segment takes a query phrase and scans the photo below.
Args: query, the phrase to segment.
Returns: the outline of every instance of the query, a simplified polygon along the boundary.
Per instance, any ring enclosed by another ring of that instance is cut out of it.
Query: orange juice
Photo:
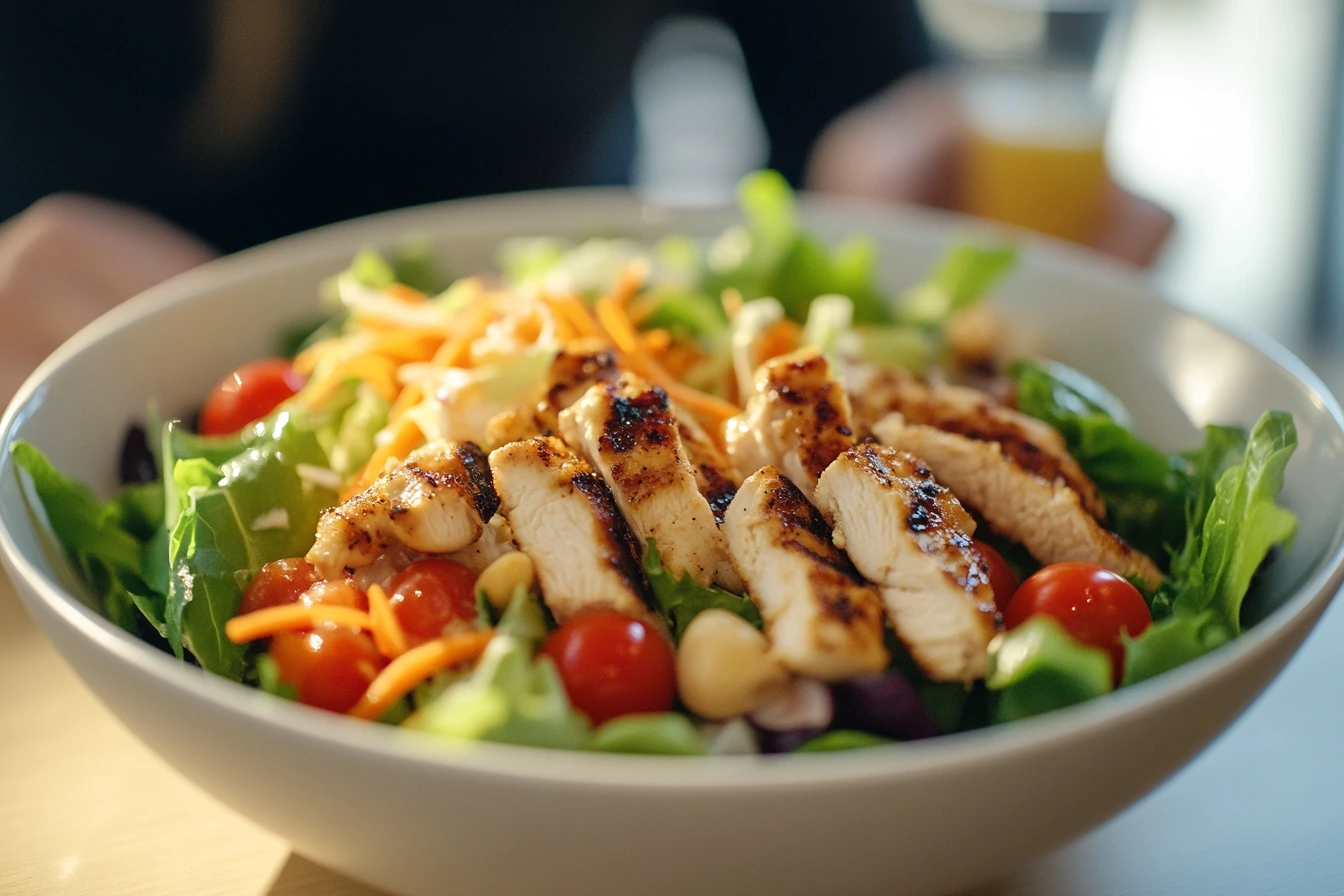
[[[1104,153],[1104,114],[1090,101],[1085,82],[1056,77],[1051,79],[1001,79],[976,85],[968,95],[967,109],[971,133],[964,150],[960,205],[970,214],[1012,224],[1073,241],[1086,242],[1096,235],[1107,199],[1108,179]]]

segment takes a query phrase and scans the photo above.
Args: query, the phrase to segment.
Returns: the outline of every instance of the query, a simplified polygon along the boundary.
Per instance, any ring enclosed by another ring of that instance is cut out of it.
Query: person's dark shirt
[[[248,18],[252,4],[143,0],[134,4],[28,3],[9,7],[0,36],[0,221],[48,193],[75,189],[152,208],[226,251],[358,214],[466,195],[625,180],[630,160],[629,83],[633,59],[653,24],[668,13],[701,12],[722,18],[738,35],[771,145],[770,164],[797,182],[812,143],[827,121],[928,60],[929,51],[912,0],[851,0],[821,5],[724,0],[699,5],[601,0],[579,3],[377,3],[354,0],[290,0],[277,20]],[[219,46],[243,47],[224,65]]]

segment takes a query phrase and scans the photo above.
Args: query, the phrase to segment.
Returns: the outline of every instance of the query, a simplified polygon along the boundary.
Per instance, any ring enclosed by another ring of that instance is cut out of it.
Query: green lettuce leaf
[[[475,670],[467,678],[450,684],[408,718],[404,726],[443,736],[564,749],[581,749],[588,746],[592,733],[585,717],[572,708],[553,663],[547,658],[532,659],[536,647],[547,632],[546,614],[537,595],[520,589],[500,620],[497,630]]]
[[[1290,413],[1270,410],[1261,416],[1250,433],[1241,462],[1224,470],[1217,480],[1212,500],[1181,562],[1190,564],[1176,584],[1171,608],[1179,615],[1197,615],[1208,608],[1233,635],[1240,632],[1240,608],[1253,576],[1274,546],[1289,546],[1297,526],[1297,516],[1275,503],[1283,485],[1285,468],[1297,445],[1297,433]],[[1211,449],[1221,462],[1227,457],[1218,444]]]
[[[179,657],[187,649],[205,669],[239,681],[245,672],[246,646],[232,644],[224,634],[224,625],[237,611],[245,586],[267,562],[302,555],[311,547],[320,512],[336,502],[336,493],[312,484],[298,474],[298,465],[326,466],[327,459],[313,433],[293,424],[286,413],[253,429],[242,452],[219,467],[206,458],[186,458],[176,461],[171,476],[183,504],[169,540],[170,585],[166,609],[166,638]]]
[[[162,488],[157,484],[130,486],[106,503],[98,499],[87,486],[59,472],[35,445],[20,441],[11,445],[11,454],[18,467],[25,471],[50,525],[76,573],[102,598],[105,615],[116,625],[139,636],[141,617],[157,631],[163,631],[163,594],[154,590],[146,580],[144,545],[162,525]]]
[[[749,597],[736,595],[718,587],[700,585],[687,573],[678,578],[664,567],[654,539],[649,538],[643,560],[643,568],[653,596],[655,608],[668,624],[677,641],[691,620],[701,611],[712,608],[721,608],[740,616],[760,630],[764,625],[758,609]]]
[[[986,296],[1016,264],[1017,252],[1013,247],[984,247],[969,243],[959,243],[948,250],[925,279],[902,293],[896,301],[895,318],[899,322],[924,326],[940,326],[952,314],[970,306]]]
[[[1175,668],[1206,653],[1227,641],[1232,635],[1214,616],[1211,610],[1195,615],[1178,615],[1156,621],[1136,638],[1131,638],[1124,632],[1120,635],[1125,651],[1125,659],[1122,685],[1127,686],[1147,679]]]
[[[1018,410],[1050,425],[1062,434],[1068,451],[1096,485],[1108,511],[1108,527],[1160,565],[1184,542],[1188,481],[1177,461],[1139,439],[1116,418],[1124,411],[1102,389],[1078,372],[1053,363],[1046,365],[1020,359],[1010,366],[1009,373],[1014,380]]]
[[[990,665],[986,683],[990,690],[998,692],[995,721],[1000,723],[1028,717],[1089,700],[1112,690],[1112,662],[1107,652],[1080,643],[1070,637],[1053,617],[1038,615],[1028,619],[1016,628],[998,635],[990,644]]]
[[[895,743],[893,740],[861,731],[844,729],[840,729],[826,732],[805,742],[792,751],[798,753],[825,752],[859,749]]]
[[[607,721],[595,731],[588,749],[599,752],[666,755],[700,755],[706,752],[705,744],[695,726],[686,716],[673,712],[626,715]]]

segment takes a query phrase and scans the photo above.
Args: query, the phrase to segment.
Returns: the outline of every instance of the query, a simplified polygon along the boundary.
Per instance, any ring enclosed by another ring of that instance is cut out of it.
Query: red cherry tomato
[[[301,602],[309,606],[320,604],[340,606],[367,612],[369,606],[367,594],[347,578],[328,581],[319,581],[314,584],[301,595]]]
[[[454,622],[474,622],[477,617],[475,586],[477,575],[461,563],[443,558],[432,558],[415,562],[394,576],[388,587],[389,603],[411,647],[441,636],[445,627]]]
[[[988,569],[988,580],[994,594],[995,604],[1000,612],[1004,612],[1018,585],[1017,577],[1009,564],[996,549],[975,538],[973,545],[985,562]]]
[[[286,558],[269,563],[262,567],[245,591],[238,611],[239,615],[269,607],[296,603],[307,590],[321,580],[321,576],[312,565],[302,558]]]
[[[1123,670],[1124,651],[1120,641],[1121,631],[1135,638],[1152,623],[1150,610],[1137,588],[1121,576],[1097,565],[1079,562],[1066,562],[1046,566],[1023,582],[1016,591],[1003,615],[1005,626],[1011,630],[1033,615],[1043,613],[1056,619],[1070,635],[1080,642],[1106,650],[1111,655],[1114,681],[1118,684]]]
[[[625,714],[662,712],[671,708],[675,695],[675,668],[672,648],[658,632],[640,620],[614,611],[592,611],[572,618],[553,631],[542,644],[539,655],[548,657],[554,662],[572,704],[595,725]]]
[[[281,631],[270,639],[269,654],[276,663],[281,681],[293,686],[301,703],[343,714],[355,705],[387,661],[380,653],[368,635],[350,628],[325,625],[313,631]]]
[[[244,365],[223,379],[208,395],[202,408],[198,423],[198,431],[204,435],[228,435],[239,431],[249,424],[266,417],[280,404],[301,389],[305,381],[285,359],[264,359]]]

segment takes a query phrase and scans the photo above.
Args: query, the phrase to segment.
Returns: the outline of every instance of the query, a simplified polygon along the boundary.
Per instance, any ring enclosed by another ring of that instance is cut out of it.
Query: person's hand
[[[813,151],[807,174],[807,187],[820,191],[897,202],[907,202],[952,209],[958,204],[960,153],[969,134],[950,78],[931,75],[906,79],[869,102],[841,116],[821,135]],[[1111,181],[1106,214],[1091,246],[1130,263],[1146,267],[1153,262],[1173,228],[1173,217],[1154,204],[1136,196]]]
[[[4,407],[27,375],[51,352],[83,326],[129,297],[217,255],[204,243],[146,211],[86,196],[60,193],[44,198],[0,226],[0,383],[0,407]]]

